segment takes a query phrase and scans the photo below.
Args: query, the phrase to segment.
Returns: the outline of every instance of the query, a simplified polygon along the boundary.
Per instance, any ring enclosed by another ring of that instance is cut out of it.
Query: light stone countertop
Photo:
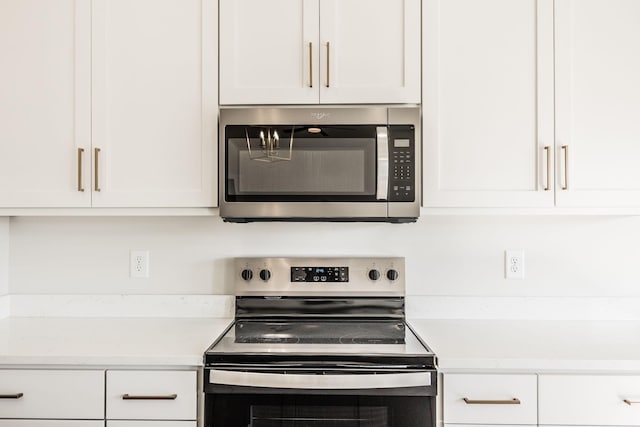
[[[412,319],[409,323],[438,357],[438,369],[443,372],[484,372],[583,373],[640,374],[640,321],[503,320],[430,320]]]
[[[110,366],[126,365],[131,366],[202,366],[204,352],[231,322],[232,318],[96,318],[11,317],[0,320],[0,366],[35,365],[74,365],[85,366],[89,365]]]

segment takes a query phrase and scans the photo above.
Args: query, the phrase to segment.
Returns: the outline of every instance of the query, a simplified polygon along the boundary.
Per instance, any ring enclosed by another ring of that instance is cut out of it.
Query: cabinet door
[[[217,9],[215,0],[93,0],[93,166],[93,206],[108,207],[210,207],[216,204],[215,174],[217,137],[216,42]]]
[[[640,207],[640,169],[637,164],[640,157],[640,127],[637,122],[640,115],[640,86],[637,79],[640,73],[640,2],[633,0],[556,0],[556,152],[560,159],[558,163],[557,204],[562,206]]]
[[[322,78],[320,84],[320,103],[420,103],[420,0],[320,0],[320,71]]]
[[[310,104],[318,103],[319,88],[318,65],[318,28],[319,0],[220,0],[220,104]]]
[[[0,207],[80,207],[90,205],[88,157],[91,142],[90,103],[91,44],[90,11],[90,0],[0,0],[0,118]],[[86,182],[86,191],[79,191]]]
[[[553,0],[424,0],[423,6],[423,205],[433,207],[529,207],[554,206],[553,185]]]

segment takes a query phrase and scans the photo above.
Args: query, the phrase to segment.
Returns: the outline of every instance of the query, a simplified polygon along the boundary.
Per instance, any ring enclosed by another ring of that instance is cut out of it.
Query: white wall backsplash
[[[423,216],[416,224],[342,223],[274,223],[226,224],[217,217],[109,217],[105,218],[85,217],[12,217],[9,259],[9,292],[13,294],[228,294],[233,292],[227,284],[230,273],[228,258],[238,256],[360,256],[373,255],[406,256],[408,295],[438,296],[554,297],[563,296],[586,297],[617,297],[640,296],[640,269],[636,268],[640,255],[640,216]],[[525,250],[525,280],[504,280],[504,252],[505,248]],[[150,279],[129,279],[129,253],[131,249],[150,250]]]

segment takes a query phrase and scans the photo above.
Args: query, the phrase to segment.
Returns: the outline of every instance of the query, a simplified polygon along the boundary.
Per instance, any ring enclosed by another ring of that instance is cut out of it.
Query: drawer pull
[[[19,399],[23,397],[25,395],[22,393],[17,393],[15,394],[0,394],[0,399]]]
[[[123,400],[174,400],[177,398],[177,394],[165,395],[135,395],[125,394],[121,396]]]
[[[467,398],[463,398],[464,402],[467,404],[491,405],[496,405],[513,404],[518,405],[522,403],[519,399],[515,398],[508,400],[474,400]]]
[[[630,406],[633,404],[640,404],[640,401],[632,401],[628,399],[624,399],[623,402]]]

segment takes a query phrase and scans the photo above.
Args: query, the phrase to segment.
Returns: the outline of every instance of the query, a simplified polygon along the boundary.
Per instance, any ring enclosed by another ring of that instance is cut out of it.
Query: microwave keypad
[[[392,165],[391,170],[392,177],[390,181],[389,196],[390,201],[414,201],[414,169],[415,165],[412,147],[392,149],[391,158]]]

